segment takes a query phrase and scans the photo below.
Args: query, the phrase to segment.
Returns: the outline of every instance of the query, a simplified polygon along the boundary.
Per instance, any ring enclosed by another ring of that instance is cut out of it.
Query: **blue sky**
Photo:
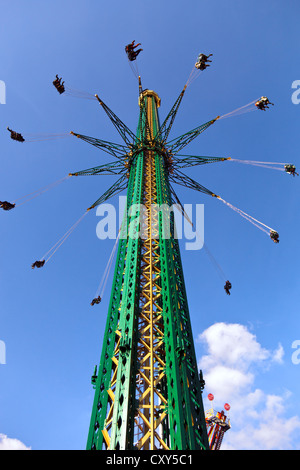
[[[142,43],[143,51],[138,58],[138,68],[144,87],[155,90],[161,98],[160,117],[164,118],[186,82],[199,52],[213,52],[213,64],[187,90],[170,137],[175,137],[219,115],[225,114],[265,94],[276,105],[267,112],[255,112],[219,121],[185,149],[187,154],[225,156],[248,160],[291,162],[300,167],[298,144],[300,106],[292,103],[292,82],[300,79],[299,60],[299,6],[296,2],[271,0],[246,2],[213,0],[209,2],[190,1],[138,2],[57,1],[45,2],[15,0],[1,3],[0,79],[6,83],[6,105],[0,105],[0,133],[1,159],[0,176],[1,200],[13,200],[63,177],[68,173],[111,161],[104,153],[72,137],[61,140],[21,144],[11,141],[6,126],[21,132],[52,134],[72,131],[121,143],[118,135],[97,103],[58,95],[51,84],[57,72],[70,87],[98,94],[132,130],[136,130],[138,118],[138,87],[124,52],[124,45],[134,39]],[[206,379],[204,402],[208,408],[207,393],[214,392],[216,408],[229,401],[232,427],[224,439],[224,448],[300,448],[299,379],[300,366],[292,363],[292,343],[299,339],[298,276],[299,254],[296,248],[299,229],[299,179],[271,170],[226,162],[187,170],[187,174],[231,203],[279,231],[280,242],[277,246],[262,232],[215,199],[177,186],[182,203],[205,204],[205,242],[233,285],[231,297],[225,295],[222,282],[204,250],[197,252],[181,250],[197,354]],[[95,236],[98,219],[94,212],[89,214],[43,270],[30,270],[31,263],[43,255],[114,181],[114,177],[73,178],[12,212],[1,212],[0,317],[0,340],[6,344],[6,364],[0,366],[0,448],[22,445],[34,449],[85,449],[93,396],[90,380],[94,366],[99,360],[109,297],[109,287],[100,306],[92,309],[89,304],[97,288],[114,244],[113,240],[101,241]],[[253,439],[244,433],[251,426]]]

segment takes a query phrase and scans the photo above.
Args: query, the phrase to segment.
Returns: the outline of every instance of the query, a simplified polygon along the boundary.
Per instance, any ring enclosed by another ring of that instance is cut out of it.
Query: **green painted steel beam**
[[[123,175],[99,198],[95,202],[89,209],[89,210],[94,208],[101,204],[113,196],[119,193],[125,189],[126,189],[128,185],[128,181],[126,176]]]
[[[111,155],[118,159],[123,158],[125,154],[126,155],[128,147],[123,145],[114,143],[96,138],[72,132],[71,133],[71,134],[81,140],[82,140]]]
[[[115,162],[109,163],[88,169],[82,170],[72,173],[70,173],[70,176],[82,176],[103,175],[119,175],[125,173],[126,171],[124,164],[124,163],[117,161],[119,162]]]
[[[170,176],[170,180],[174,182],[179,185],[181,185],[190,189],[194,189],[195,190],[211,196],[215,196],[215,193],[206,188],[202,185],[186,175],[179,170],[175,170],[173,174]]]
[[[91,418],[87,445],[87,449],[102,450],[103,446],[103,435],[101,431],[104,427],[104,424],[107,416],[108,394],[107,392],[111,385],[112,368],[113,366],[112,358],[119,338],[116,332],[118,330],[120,318],[120,308],[123,297],[125,264],[126,266],[128,238],[127,239],[128,223],[127,215],[133,201],[135,186],[136,172],[135,170],[131,173],[128,185],[127,198],[127,206],[125,215],[122,223],[115,268],[110,300],[105,331],[103,339],[103,344],[98,375],[95,386],[95,395]]]
[[[219,117],[209,121],[186,133],[181,136],[171,140],[172,141],[168,141],[167,147],[170,153],[174,155],[178,153],[193,140],[197,137],[207,129],[213,124],[216,122]]]
[[[139,236],[140,222],[140,213],[139,204],[143,204],[147,195],[146,178],[149,185],[149,175],[146,171],[146,162],[150,157],[155,180],[150,180],[153,187],[152,202],[159,208],[172,206],[172,194],[164,144],[159,135],[160,127],[155,94],[143,92],[143,98],[140,104],[140,115],[135,144],[130,147],[130,163],[127,196],[127,208],[122,227],[124,231],[120,239],[109,307],[98,374],[94,373],[92,380],[95,391],[87,448],[99,450],[106,448],[113,450],[135,449],[137,434],[141,448],[149,433],[141,436],[142,428],[137,429],[135,420],[138,416],[137,391],[139,386],[137,377],[140,366],[138,359],[138,345],[140,341],[139,320],[142,307],[141,302],[142,241]],[[144,417],[146,424],[155,436],[156,445],[174,450],[201,449],[208,449],[208,444],[202,398],[202,386],[197,367],[192,331],[180,254],[179,244],[174,235],[175,230],[173,212],[158,210],[158,250],[155,268],[158,273],[159,295],[157,301],[162,317],[163,341],[160,350],[161,360],[165,365],[159,389],[162,399],[161,411],[164,417],[158,432],[150,424],[159,419],[156,411],[155,421],[150,415],[149,421]],[[92,206],[99,204],[118,191],[126,181],[121,180],[109,190]],[[188,135],[187,139],[193,137],[204,129]],[[187,140],[179,139],[178,148]],[[138,404],[143,409],[143,403]]]
[[[174,162],[173,166],[176,168],[185,168],[206,164],[213,163],[217,163],[223,161],[229,160],[231,158],[221,157],[209,157],[201,156],[189,155],[185,155],[175,154],[177,155],[173,157]]]

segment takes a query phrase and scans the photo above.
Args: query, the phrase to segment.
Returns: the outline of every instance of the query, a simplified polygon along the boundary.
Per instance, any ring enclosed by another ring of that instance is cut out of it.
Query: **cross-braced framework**
[[[117,174],[121,175],[117,182],[94,203],[90,209],[95,207],[127,186],[127,209],[121,229],[123,234],[120,240],[106,328],[98,374],[94,374],[95,395],[87,447],[89,449],[140,449],[145,450],[166,449],[209,449],[202,399],[203,381],[198,372],[178,241],[175,236],[174,214],[169,211],[167,216],[161,207],[170,207],[175,202],[180,202],[171,182],[193,189],[225,201],[196,181],[182,172],[183,168],[229,160],[223,157],[203,157],[178,154],[181,150],[218,120],[219,116],[172,140],[167,141],[186,88],[182,91],[164,122],[160,125],[158,114],[160,99],[154,91],[143,90],[139,78],[139,99],[140,113],[138,129],[136,137],[96,95],[97,99],[123,139],[128,149],[124,154],[124,146],[73,133],[79,138],[109,153],[116,158],[116,162],[71,174],[80,175]],[[256,221],[250,215],[240,213],[250,221]]]
[[[173,200],[169,181],[170,157],[159,135],[160,127],[157,108],[161,104],[158,96],[154,91],[140,89],[140,119],[135,143],[131,143],[125,158],[125,163],[128,180],[128,192],[126,217],[121,229],[125,234],[120,243],[98,376],[94,375],[93,380],[96,389],[88,443],[89,449],[129,449],[134,448],[146,450],[163,449],[207,449],[208,445],[202,399],[202,385],[198,373],[181,263],[178,242],[174,235],[174,221],[172,213],[167,215],[159,208],[172,206]],[[139,205],[143,206],[143,215],[140,211]]]
[[[198,371],[178,240],[175,234],[174,212],[167,210],[175,203],[188,219],[171,182],[216,198],[263,231],[267,233],[275,243],[279,242],[277,232],[248,214],[235,207],[184,173],[182,169],[204,164],[231,161],[278,169],[295,176],[295,166],[290,164],[246,161],[224,157],[185,155],[179,154],[187,145],[220,119],[235,114],[242,114],[256,108],[263,110],[271,103],[264,97],[223,116],[218,116],[174,139],[168,139],[187,86],[186,84],[161,126],[159,119],[160,98],[153,90],[143,89],[139,76],[139,120],[137,134],[133,133],[99,97],[76,91],[75,96],[97,100],[123,140],[123,145],[72,132],[73,136],[102,150],[114,158],[113,162],[68,174],[70,176],[117,175],[117,181],[99,197],[86,213],[127,188],[127,203],[124,217],[117,240],[118,246],[116,261],[100,362],[92,377],[95,393],[87,445],[87,449],[99,450],[103,449],[116,450],[121,449],[161,450],[210,449],[202,400],[204,381]],[[34,263],[32,267],[42,268],[82,220],[83,215],[42,259]],[[11,203],[4,201],[0,203],[2,209],[8,211],[42,193],[66,179],[66,178]],[[28,139],[8,128],[12,139],[23,143]],[[58,77],[53,83],[61,94],[66,90]],[[225,289],[228,295],[232,284],[226,280]],[[101,302],[101,296],[95,298],[92,304]],[[41,140],[57,138],[47,135]],[[201,62],[196,64],[196,69],[203,67]],[[28,141],[40,140],[39,135]]]

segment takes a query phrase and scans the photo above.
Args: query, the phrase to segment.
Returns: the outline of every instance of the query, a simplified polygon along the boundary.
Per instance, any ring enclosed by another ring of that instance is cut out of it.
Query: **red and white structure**
[[[229,403],[224,403],[224,409],[220,412],[214,412],[213,406],[207,411],[205,415],[209,445],[210,450],[220,450],[223,439],[225,432],[231,428],[230,421],[228,414],[230,407]],[[214,399],[214,394],[209,393],[207,398],[212,402]],[[226,410],[227,416],[225,413]]]

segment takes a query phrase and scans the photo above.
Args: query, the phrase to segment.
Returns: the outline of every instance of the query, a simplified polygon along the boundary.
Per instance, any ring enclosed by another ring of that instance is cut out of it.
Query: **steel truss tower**
[[[73,132],[71,134],[110,155],[114,161],[73,173],[53,184],[18,199],[14,202],[0,201],[0,208],[6,211],[32,199],[72,176],[105,175],[117,175],[117,179],[46,254],[43,258],[34,262],[32,268],[43,267],[74,230],[87,213],[113,196],[127,189],[127,206],[118,237],[118,251],[99,368],[95,368],[92,378],[95,394],[88,439],[87,449],[192,450],[218,448],[228,424],[219,416],[207,416],[208,432],[202,402],[204,383],[202,372],[198,373],[178,240],[175,235],[174,213],[170,209],[174,202],[192,225],[172,185],[174,183],[213,197],[220,201],[267,234],[275,244],[280,242],[278,232],[231,204],[184,173],[182,169],[229,160],[267,168],[280,169],[294,176],[298,174],[294,165],[286,163],[249,161],[222,157],[187,155],[179,154],[183,149],[219,119],[252,111],[256,108],[265,111],[271,103],[265,96],[222,116],[218,116],[173,139],[168,139],[186,89],[195,78],[194,69],[164,121],[160,124],[158,114],[160,99],[154,91],[143,90],[139,76],[139,102],[140,114],[137,133],[132,132],[97,95],[65,88],[57,76],[53,83],[59,94],[66,93],[81,98],[97,100],[122,139],[122,145]],[[66,133],[32,137],[29,141],[66,137]],[[23,135],[7,128],[13,140],[25,142]],[[205,246],[207,252],[225,281],[225,275]],[[230,295],[231,283],[227,280],[224,286],[226,293]],[[102,302],[100,294],[91,304]],[[203,65],[197,62],[194,68],[201,70]],[[216,424],[223,429],[216,433]],[[109,271],[105,270],[105,282]]]
[[[158,115],[160,99],[154,91],[145,90],[139,95],[140,118],[135,142],[126,162],[128,172],[127,209],[121,231],[100,364],[92,378],[95,394],[88,439],[87,449],[127,450],[132,449],[150,450],[161,449],[169,450],[209,449],[202,398],[203,380],[198,371],[178,241],[174,236],[174,219],[172,211],[164,210],[172,205],[172,192],[169,180],[168,153],[165,148]]]

